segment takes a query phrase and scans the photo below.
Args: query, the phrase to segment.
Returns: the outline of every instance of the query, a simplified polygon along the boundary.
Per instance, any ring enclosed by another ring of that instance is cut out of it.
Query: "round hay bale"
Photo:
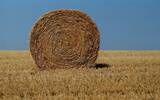
[[[99,32],[95,24],[91,19],[91,18],[84,13],[81,12],[76,10],[57,10],[55,11],[51,11],[43,15],[35,24],[32,29],[30,36],[30,48],[31,54],[37,66],[42,69],[49,68],[69,68],[74,67],[76,68],[90,66],[94,64],[98,54],[100,39],[99,41],[100,36]]]

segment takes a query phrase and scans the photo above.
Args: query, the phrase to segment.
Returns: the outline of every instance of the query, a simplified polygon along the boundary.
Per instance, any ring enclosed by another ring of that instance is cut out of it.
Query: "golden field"
[[[29,51],[0,51],[0,99],[9,100],[7,99],[14,100],[31,100],[29,99],[38,100],[160,100],[160,51],[100,51],[99,54],[96,67],[89,68],[73,69],[75,68],[69,69],[44,70],[42,71],[38,70],[31,57]]]

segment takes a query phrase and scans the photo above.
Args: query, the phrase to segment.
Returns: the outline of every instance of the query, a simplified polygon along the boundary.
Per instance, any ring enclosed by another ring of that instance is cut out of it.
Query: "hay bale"
[[[84,13],[81,12],[76,10],[57,10],[55,11],[51,11],[43,15],[35,24],[32,29],[30,36],[30,48],[31,54],[37,66],[42,69],[49,68],[61,68],[82,67],[89,66],[94,64],[98,54],[99,46],[99,42],[100,35],[99,37],[99,32],[95,24],[91,19],[91,18]]]

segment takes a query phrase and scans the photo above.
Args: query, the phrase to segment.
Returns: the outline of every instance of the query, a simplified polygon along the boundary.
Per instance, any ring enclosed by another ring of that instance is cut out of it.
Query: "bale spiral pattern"
[[[32,29],[30,36],[30,48],[31,54],[36,64],[39,68],[61,68],[82,67],[89,66],[94,64],[98,54],[99,46],[99,32],[95,24],[91,19],[91,18],[84,13],[81,12],[76,10],[57,10],[55,11],[51,11],[43,15],[35,24]]]

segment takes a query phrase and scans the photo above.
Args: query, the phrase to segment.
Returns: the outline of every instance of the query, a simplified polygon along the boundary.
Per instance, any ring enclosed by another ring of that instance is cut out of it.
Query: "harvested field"
[[[105,99],[114,100],[159,100],[160,96],[160,51],[100,51],[99,56],[97,60],[97,66],[93,68],[83,68],[77,69],[73,68],[67,69],[60,69],[40,71],[37,69],[31,56],[29,51],[0,51],[0,99],[7,99],[15,100],[19,99],[19,100],[23,99],[46,100],[52,100],[53,98],[56,100],[73,100],[77,99],[82,100],[107,100]]]

